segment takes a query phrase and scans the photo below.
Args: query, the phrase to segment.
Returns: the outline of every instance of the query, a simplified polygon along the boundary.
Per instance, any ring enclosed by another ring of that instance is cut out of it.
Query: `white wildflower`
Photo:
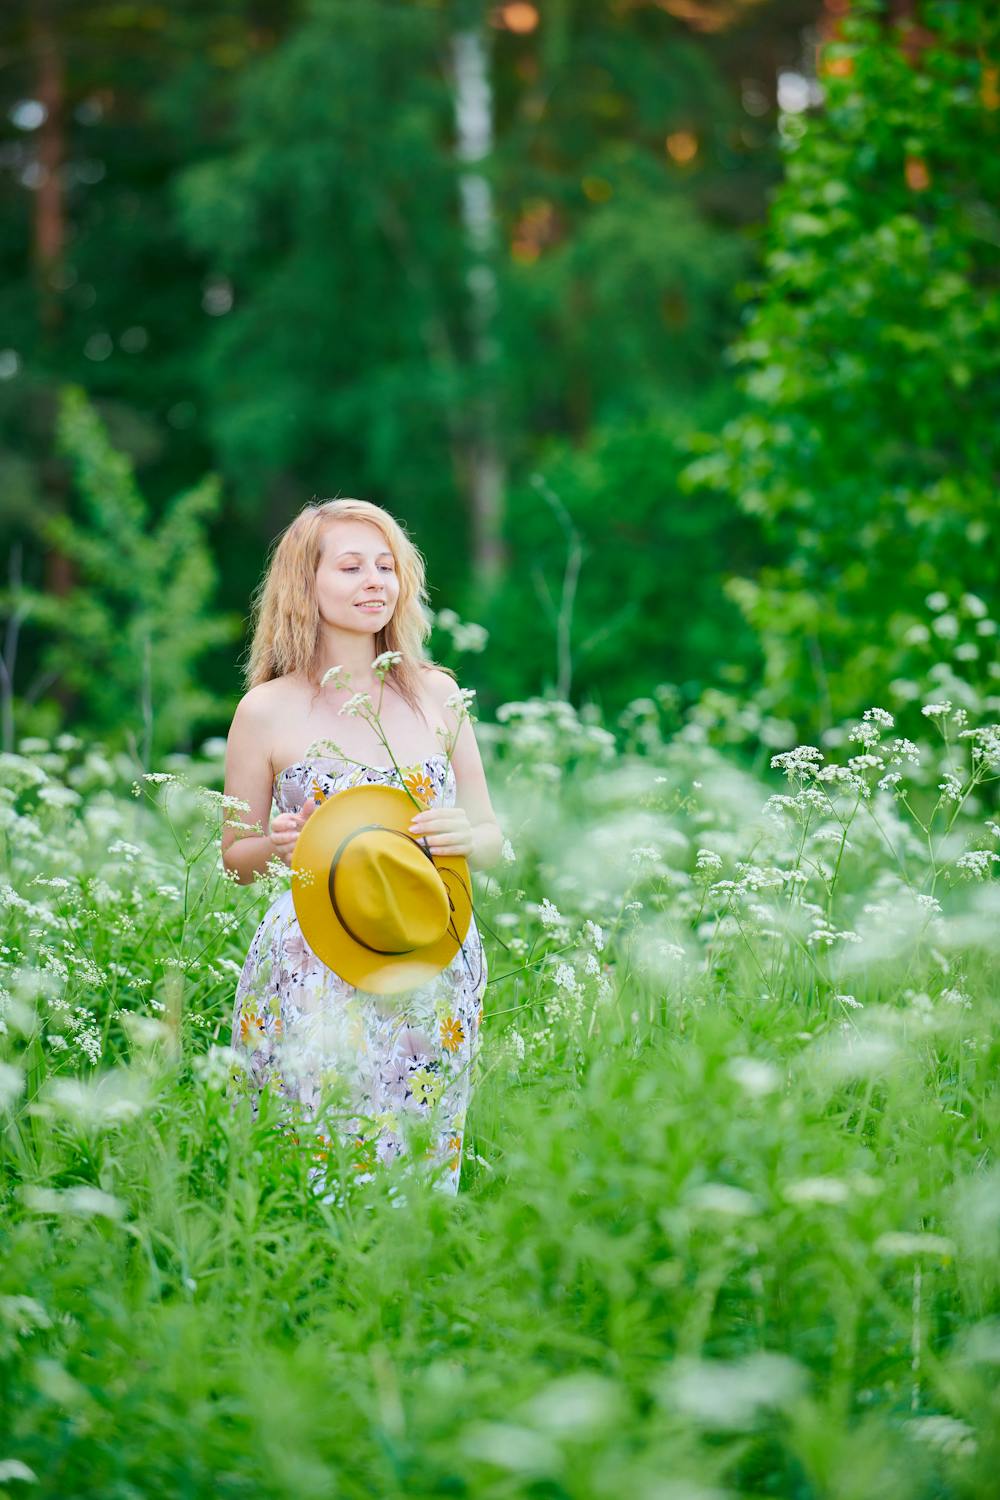
[[[969,614],[976,618],[984,618],[988,612],[987,605],[980,597],[968,592],[962,595],[960,601],[962,608]]]
[[[667,941],[660,941],[655,944],[654,950],[656,954],[671,962],[681,962],[687,957],[683,946]]]
[[[143,773],[141,779],[152,784],[165,784],[179,781],[180,778],[174,773],[160,772]]]
[[[889,1232],[880,1236],[876,1241],[874,1247],[876,1253],[893,1258],[904,1258],[928,1254],[950,1259],[955,1253],[955,1246],[953,1241],[945,1237],[927,1233]]]
[[[108,847],[108,854],[121,854],[126,862],[130,863],[135,859],[141,856],[143,852],[141,848],[123,840],[117,840]]]
[[[759,1205],[755,1197],[745,1190],[728,1184],[713,1182],[708,1182],[698,1186],[688,1194],[687,1201],[695,1208],[733,1218],[750,1216],[758,1210]]]
[[[944,773],[944,780],[938,784],[939,789],[943,794],[946,800],[961,802],[963,794],[961,780],[951,771]]]
[[[196,1054],[192,1061],[192,1068],[195,1075],[210,1091],[220,1092],[226,1087],[233,1064],[238,1060],[237,1055],[231,1047],[223,1045],[211,1045],[206,1053]]]
[[[595,954],[591,953],[587,955],[584,964],[585,972],[589,975],[594,976],[598,976],[601,971],[600,964]]]
[[[123,1217],[126,1206],[122,1200],[97,1188],[87,1185],[80,1185],[60,1190],[41,1187],[29,1184],[21,1190],[21,1196],[27,1207],[34,1212],[78,1215],[87,1217],[98,1216],[116,1219]]]
[[[575,972],[572,966],[566,963],[561,963],[556,968],[553,980],[557,988],[564,989],[571,994],[575,993],[578,986]]]
[[[940,703],[932,703],[925,705],[921,708],[921,713],[926,717],[946,717],[951,714],[952,706],[950,700]]]
[[[885,763],[881,756],[866,752],[853,757],[848,760],[848,765],[851,770],[858,773],[868,770],[878,770],[883,768]]]
[[[366,692],[360,692],[352,695],[339,710],[339,714],[355,717],[365,714],[374,714],[374,706],[370,695]]]
[[[894,727],[894,719],[891,713],[879,707],[872,707],[864,711],[863,717],[864,721],[870,721],[886,728],[890,728]]]
[[[12,1064],[0,1060],[0,1111],[8,1110],[24,1089],[25,1079],[23,1071]]]
[[[204,801],[225,810],[232,810],[244,812],[250,812],[250,804],[244,800],[218,791],[214,789],[200,786],[197,790],[197,795]]]
[[[320,680],[320,689],[330,685],[337,689],[349,686],[350,674],[343,665],[338,664],[326,670]]]
[[[788,1202],[798,1204],[813,1204],[838,1205],[847,1201],[850,1195],[849,1185],[840,1178],[829,1176],[815,1176],[798,1180],[789,1184],[785,1187],[783,1195]]]
[[[858,1001],[854,995],[845,993],[838,993],[833,996],[834,1000],[848,1009],[859,1009],[863,1008],[862,1002]]]
[[[598,952],[603,951],[606,939],[605,934],[600,925],[588,918],[584,924],[584,934],[586,939],[590,941]]]
[[[510,840],[505,838],[501,847],[501,857],[504,862],[509,863],[514,863],[517,857]]]
[[[38,793],[39,801],[51,806],[60,807],[77,806],[82,800],[80,794],[71,788],[55,783],[50,783],[40,787]]]
[[[556,928],[563,924],[563,919],[557,907],[547,898],[543,897],[539,910],[539,918],[543,926],[547,928]]]
[[[474,699],[476,695],[476,690],[471,688],[459,688],[445,699],[444,706],[459,715],[470,713]]]
[[[400,651],[386,650],[375,658],[372,664],[372,669],[382,682],[393,667],[403,661],[403,655]]]
[[[815,774],[818,766],[824,758],[822,753],[816,746],[804,745],[773,756],[770,762],[771,768],[783,770],[790,780],[796,777],[804,778]]]
[[[783,1355],[762,1351],[734,1361],[677,1358],[658,1382],[662,1400],[705,1428],[738,1431],[753,1426],[763,1411],[786,1408],[801,1394],[806,1382],[806,1372],[794,1361]]]
[[[933,612],[938,613],[948,608],[949,600],[948,595],[939,589],[926,596],[925,601],[926,606]]]
[[[699,848],[696,857],[696,870],[707,872],[715,872],[722,869],[723,863],[721,856],[714,851],[706,848]]]
[[[920,751],[918,746],[911,740],[905,737],[896,737],[888,748],[889,765],[899,765],[905,762],[919,765],[920,757]],[[886,747],[882,747],[884,752]]]
[[[993,851],[983,850],[973,850],[962,854],[955,862],[955,868],[969,874],[978,879],[984,878],[991,873],[991,867],[993,863],[1000,863],[1000,855]]]
[[[726,1072],[751,1098],[764,1097],[778,1090],[781,1085],[781,1076],[779,1070],[766,1060],[749,1057],[736,1057],[729,1060],[726,1066]]]
[[[949,1456],[961,1458],[973,1457],[978,1450],[978,1443],[973,1429],[965,1421],[943,1414],[933,1414],[908,1420],[905,1425],[917,1440]]]
[[[0,1460],[0,1482],[4,1483],[14,1480],[27,1483],[37,1483],[38,1475],[27,1464],[15,1458]]]
[[[961,731],[959,738],[973,740],[972,753],[974,759],[983,761],[991,767],[1000,767],[1000,725],[988,725],[975,729]]]

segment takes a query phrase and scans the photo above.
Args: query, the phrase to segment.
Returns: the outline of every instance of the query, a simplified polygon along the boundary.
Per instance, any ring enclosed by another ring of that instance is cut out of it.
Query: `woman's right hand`
[[[304,802],[300,812],[278,814],[270,823],[270,836],[277,854],[287,865],[291,865],[294,849],[304,823],[315,810],[318,804],[311,797]]]

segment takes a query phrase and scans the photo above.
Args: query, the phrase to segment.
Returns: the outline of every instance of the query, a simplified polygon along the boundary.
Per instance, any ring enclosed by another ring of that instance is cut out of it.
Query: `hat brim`
[[[293,904],[305,941],[320,960],[352,986],[375,994],[390,994],[417,987],[433,979],[453,960],[468,932],[472,915],[470,870],[465,856],[431,856],[449,895],[452,912],[448,931],[439,939],[404,956],[372,953],[346,931],[335,912],[329,890],[329,869],[344,837],[362,824],[378,824],[407,834],[416,811],[412,799],[402,788],[373,784],[344,789],[319,806],[304,824],[296,841],[291,865]]]

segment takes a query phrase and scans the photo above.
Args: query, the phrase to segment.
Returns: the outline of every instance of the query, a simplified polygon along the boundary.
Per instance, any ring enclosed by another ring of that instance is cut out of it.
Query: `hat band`
[[[343,928],[353,940],[368,951],[383,956],[404,956],[416,950],[410,948],[395,950],[377,948],[368,943],[353,930],[342,913],[335,894],[335,877],[338,864],[345,849],[352,840],[365,832],[374,831],[394,834],[415,845],[425,854],[445,888],[450,911],[449,930],[453,924],[454,908],[450,892],[429,851],[419,842],[403,831],[390,828],[383,824],[360,825],[348,833],[341,842],[332,859],[328,876],[328,887],[330,899],[335,913]]]

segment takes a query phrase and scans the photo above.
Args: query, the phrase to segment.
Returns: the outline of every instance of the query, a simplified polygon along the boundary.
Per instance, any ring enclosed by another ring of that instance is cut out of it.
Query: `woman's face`
[[[325,623],[338,628],[376,635],[391,619],[399,594],[399,583],[393,555],[382,532],[372,523],[355,519],[343,519],[329,523],[324,530],[316,576],[317,600],[321,617]]]

